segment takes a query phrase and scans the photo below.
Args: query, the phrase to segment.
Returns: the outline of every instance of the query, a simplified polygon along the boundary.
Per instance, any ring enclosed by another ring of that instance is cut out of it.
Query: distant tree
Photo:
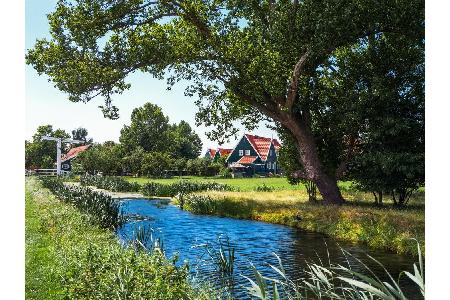
[[[173,157],[190,159],[197,158],[200,154],[202,147],[202,143],[200,137],[193,131],[191,127],[187,122],[182,120],[179,124],[173,124],[170,128],[170,134],[169,132],[171,149],[170,151]]]
[[[37,128],[36,132],[33,136],[31,141],[25,141],[25,168],[55,168],[54,164],[56,163],[56,143],[53,141],[42,140],[42,136],[49,136],[63,138],[68,138],[71,136],[63,130],[59,129],[53,130],[53,125],[42,125]]]
[[[146,103],[141,107],[134,109],[131,116],[131,125],[126,125],[121,129],[120,142],[128,152],[130,152],[138,147],[142,147],[145,152],[168,152],[171,142],[169,139],[169,121],[168,117],[164,115],[160,107],[151,103]]]
[[[150,177],[161,177],[164,175],[164,171],[172,168],[173,160],[169,154],[160,152],[151,152],[145,154],[142,163],[141,171],[143,175]]]
[[[134,149],[131,153],[128,152],[126,156],[123,159],[123,164],[124,168],[127,172],[131,172],[132,174],[139,175],[141,172],[144,157],[146,153],[142,147],[138,146],[138,147]]]
[[[107,141],[102,144],[95,144],[89,148],[89,150],[83,152],[77,156],[77,160],[81,165],[83,170],[91,174],[97,174],[99,171],[105,175],[120,175],[122,172],[122,166],[123,150],[122,146],[111,141]]]
[[[73,130],[72,131],[72,138],[75,140],[80,140],[84,142],[83,145],[90,144],[94,143],[92,138],[88,138],[88,130],[85,128],[80,127]]]

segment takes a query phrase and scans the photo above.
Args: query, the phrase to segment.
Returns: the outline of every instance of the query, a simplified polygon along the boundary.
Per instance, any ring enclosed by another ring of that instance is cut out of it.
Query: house
[[[234,149],[220,148],[220,147],[216,149],[207,149],[207,152],[206,152],[204,157],[214,161],[216,161],[221,157],[227,157],[233,150]]]
[[[231,169],[235,172],[242,172],[245,176],[250,176],[256,173],[261,174],[265,174],[269,173],[276,174],[280,173],[280,168],[278,165],[278,152],[281,146],[281,145],[277,139],[270,138],[247,134],[245,134],[239,141],[228,157],[226,162]]]
[[[80,146],[70,149],[68,153],[64,155],[62,155],[61,160],[61,170],[70,172],[71,170],[71,161],[75,158],[81,153],[87,150],[90,146],[91,145],[83,145],[85,146]]]

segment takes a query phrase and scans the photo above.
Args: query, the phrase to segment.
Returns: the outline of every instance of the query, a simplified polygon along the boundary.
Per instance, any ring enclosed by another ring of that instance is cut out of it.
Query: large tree
[[[173,157],[177,158],[181,158],[192,159],[197,158],[200,154],[202,147],[202,143],[200,138],[187,122],[182,120],[179,124],[173,124],[170,129],[170,141],[169,143],[171,147],[170,152]]]
[[[149,73],[158,78],[163,78],[165,71],[170,71],[169,85],[183,78],[193,83],[186,91],[187,95],[197,94],[199,110],[196,120],[216,127],[210,134],[210,138],[223,139],[234,133],[233,121],[239,120],[251,130],[262,119],[276,121],[291,135],[296,147],[296,156],[302,168],[297,174],[316,183],[326,203],[340,203],[344,201],[337,186],[336,171],[325,168],[318,152],[317,141],[312,132],[312,121],[308,101],[304,95],[309,93],[299,89],[301,82],[315,77],[316,71],[333,60],[334,52],[341,47],[347,47],[372,34],[389,32],[404,36],[424,35],[424,0],[377,1],[367,0],[295,0],[275,1],[231,0],[227,1],[205,0],[175,1],[168,0],[152,1],[137,0],[123,1],[90,0],[86,1],[59,1],[55,12],[49,15],[51,40],[42,39],[27,53],[27,62],[33,65],[39,74],[46,73],[61,91],[68,92],[70,101],[88,101],[99,95],[105,97],[105,104],[102,108],[106,117],[118,118],[118,110],[112,103],[112,95],[130,88],[125,79],[127,75],[137,70]],[[346,137],[341,137],[340,144],[346,145]]]
[[[164,115],[160,107],[154,104],[148,102],[141,107],[134,109],[131,116],[131,125],[126,125],[121,129],[120,142],[129,153],[138,147],[142,147],[147,152],[152,152],[156,151],[163,152],[167,152],[170,146],[169,137],[169,130],[170,126],[168,117]]]

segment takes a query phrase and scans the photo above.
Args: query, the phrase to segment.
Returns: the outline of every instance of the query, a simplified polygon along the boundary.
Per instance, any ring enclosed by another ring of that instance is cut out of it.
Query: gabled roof
[[[216,153],[216,149],[208,149],[207,153],[208,152],[209,152],[212,159],[214,157]]]
[[[224,155],[226,156],[230,154],[232,154],[230,153],[234,150],[232,149],[222,148],[218,148],[218,150],[217,150],[221,156],[225,156]]]
[[[281,146],[277,139],[262,137],[255,135],[245,134],[245,136],[258,154],[261,158],[262,160],[266,160],[269,153],[271,143],[272,144],[273,143],[276,150],[278,150]]]
[[[250,164],[254,162],[258,157],[256,156],[244,156],[240,158],[236,163],[241,164]]]
[[[64,155],[62,155],[61,161],[63,162],[67,160],[71,159],[75,157],[82,152],[86,150],[91,146],[89,145],[83,145],[85,146],[81,146],[70,149],[68,153]]]

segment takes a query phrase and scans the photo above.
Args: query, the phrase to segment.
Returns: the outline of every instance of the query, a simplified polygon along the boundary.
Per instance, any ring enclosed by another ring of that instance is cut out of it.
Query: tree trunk
[[[296,142],[297,149],[299,154],[298,158],[305,171],[306,179],[313,181],[316,185],[323,198],[325,204],[336,204],[340,205],[345,202],[337,185],[337,179],[333,176],[331,176],[325,172],[318,155],[317,148],[313,135],[303,123],[291,117],[286,120],[283,123],[291,133]]]

